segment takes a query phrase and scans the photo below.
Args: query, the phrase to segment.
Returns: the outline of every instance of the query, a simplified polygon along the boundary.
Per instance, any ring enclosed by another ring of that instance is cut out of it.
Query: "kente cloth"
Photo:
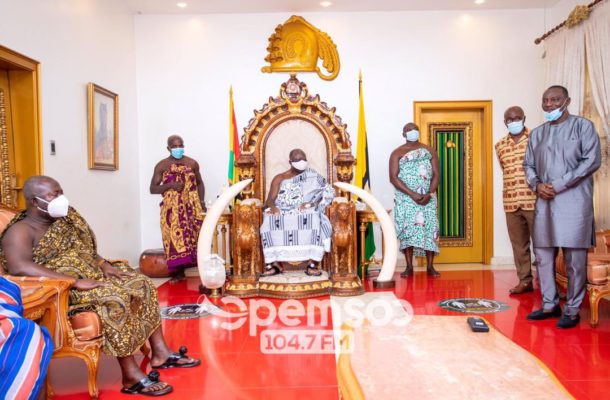
[[[19,399],[37,399],[44,382],[53,349],[53,342],[47,329],[23,317],[23,309],[20,290],[19,286],[0,276],[0,399]]]
[[[195,174],[189,166],[177,164],[171,164],[170,168],[163,173],[162,184],[173,182],[184,182],[183,191],[167,190],[163,195],[163,199],[160,205],[160,220],[164,250],[169,271],[173,273],[185,266],[195,264],[197,260],[197,248],[198,236],[203,220],[203,212],[199,196],[197,182]]]
[[[102,321],[103,335],[103,351],[110,356],[125,357],[134,354],[160,325],[160,314],[155,286],[150,279],[136,272],[130,267],[122,262],[112,262],[113,266],[132,275],[126,278],[105,278],[101,269],[97,264],[97,249],[94,235],[87,222],[71,207],[67,217],[57,219],[49,228],[39,242],[33,249],[33,262],[59,273],[66,274],[78,279],[90,279],[109,283],[106,286],[84,291],[70,290],[70,312],[75,312],[88,310],[96,312]],[[25,218],[26,212],[20,212],[9,224],[5,232],[15,223]],[[4,254],[0,252],[0,261],[6,269],[6,260]]]
[[[523,163],[530,133],[526,128],[525,131],[516,143],[511,134],[509,133],[496,143],[495,148],[499,163],[503,173],[503,197],[504,211],[507,213],[515,212],[520,209],[526,211],[533,211],[535,208],[536,194],[531,190],[526,181]]]
[[[558,124],[545,123],[532,131],[529,140],[524,163],[525,172],[528,183],[534,191],[539,183],[550,183],[557,194],[550,201],[537,197],[533,232],[534,247],[545,247],[588,248],[595,244],[595,236],[593,198],[593,173],[601,166],[601,149],[599,137],[592,122],[582,117],[571,115],[563,122]]]
[[[439,238],[439,225],[437,213],[437,198],[435,192],[431,197],[430,201],[425,205],[419,205],[408,195],[396,189],[395,196],[394,219],[398,238],[400,242],[400,249],[403,250],[409,247],[414,247],[414,256],[424,256],[426,251],[432,251],[438,254],[439,250],[438,244]],[[408,152],[399,160],[399,179],[411,190],[419,194],[428,194],[433,173],[431,160],[432,156],[426,148],[419,148]]]
[[[325,209],[332,201],[335,195],[334,190],[327,182],[325,178],[312,169],[309,168],[293,178],[282,180],[275,204],[280,211],[280,215],[273,215],[267,212],[263,216],[263,222],[260,230],[264,256],[266,264],[278,261],[306,261],[310,259],[316,261],[321,261],[325,251],[329,253],[332,230],[330,221],[325,214]],[[303,203],[312,203],[317,205],[303,210],[298,210]]]

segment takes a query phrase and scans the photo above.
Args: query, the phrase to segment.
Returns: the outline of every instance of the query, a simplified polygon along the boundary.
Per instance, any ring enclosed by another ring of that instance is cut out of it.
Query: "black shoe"
[[[551,318],[557,318],[559,317],[563,314],[559,305],[558,305],[553,308],[553,310],[549,312],[545,312],[543,308],[542,308],[531,313],[527,316],[528,321],[529,320],[543,320]]]
[[[580,318],[579,314],[577,314],[574,319],[572,316],[566,315],[564,314],[559,320],[556,324],[557,328],[563,329],[567,329],[572,328],[579,324],[580,320]]]

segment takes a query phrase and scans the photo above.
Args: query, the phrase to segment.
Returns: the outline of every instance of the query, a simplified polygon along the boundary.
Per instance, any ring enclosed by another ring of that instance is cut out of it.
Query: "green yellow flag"
[[[356,171],[354,184],[359,187],[370,192],[369,159],[365,117],[362,84],[362,75],[360,72],[359,77],[359,108],[358,133],[356,155]],[[373,230],[373,224],[369,223],[366,231],[365,242],[359,245],[365,246],[365,261],[369,261],[376,251]]]
[[[234,108],[232,86],[230,89],[229,119],[229,152],[228,175],[228,180],[229,186],[237,182],[239,178],[235,167],[235,162],[240,155],[240,148],[235,115]]]

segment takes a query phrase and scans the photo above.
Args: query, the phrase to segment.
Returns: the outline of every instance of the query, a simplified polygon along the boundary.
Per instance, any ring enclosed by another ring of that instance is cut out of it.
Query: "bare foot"
[[[410,267],[407,266],[405,270],[405,271],[400,274],[401,277],[405,277],[412,276],[413,274],[413,268],[412,266]]]
[[[427,269],[427,273],[429,276],[436,277],[440,277],[441,274],[437,271],[435,270],[434,266],[428,266]]]

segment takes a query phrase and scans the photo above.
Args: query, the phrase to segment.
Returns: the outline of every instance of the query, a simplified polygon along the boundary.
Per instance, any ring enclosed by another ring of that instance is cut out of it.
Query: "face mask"
[[[411,130],[402,135],[406,138],[406,140],[411,142],[418,141],[420,134],[418,130]]]
[[[180,159],[183,157],[184,153],[184,148],[172,148],[170,151],[173,158]]]
[[[563,105],[549,112],[544,111],[544,117],[546,121],[551,122],[555,121],[561,117],[563,113],[564,109],[563,111],[562,109],[568,100],[566,98]]]
[[[307,160],[299,160],[301,161],[291,162],[291,165],[296,169],[300,171],[302,171],[306,169],[308,164]]]
[[[47,210],[42,209],[39,207],[36,207],[41,211],[48,213],[51,217],[56,218],[60,218],[64,217],[68,215],[69,205],[69,201],[67,197],[63,194],[50,201],[47,201],[41,198],[37,197],[35,198],[37,199],[46,203],[47,203]]]
[[[520,134],[523,131],[524,125],[523,119],[518,121],[515,121],[508,124],[507,125],[508,130],[511,135],[516,135]]]

